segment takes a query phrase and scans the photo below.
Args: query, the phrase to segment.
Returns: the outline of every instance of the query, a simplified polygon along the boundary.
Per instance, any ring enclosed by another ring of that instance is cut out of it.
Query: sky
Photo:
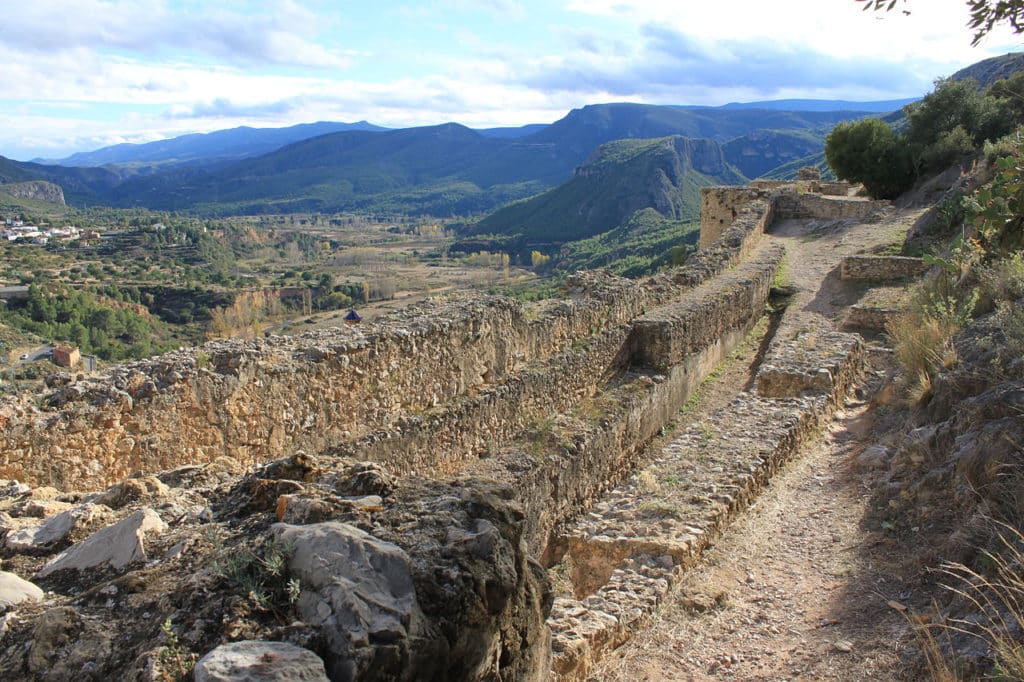
[[[390,128],[456,122],[475,127],[513,126],[556,121],[573,108],[601,102],[708,105],[787,98],[878,100],[920,96],[931,89],[933,81],[983,58],[1021,49],[1022,37],[999,31],[972,49],[965,0],[908,0],[891,13],[864,12],[856,0],[428,0],[423,2],[323,0],[0,0],[6,7],[0,29],[0,155],[19,160],[54,158],[124,142],[136,143],[239,126],[276,127],[315,121],[367,121]]]

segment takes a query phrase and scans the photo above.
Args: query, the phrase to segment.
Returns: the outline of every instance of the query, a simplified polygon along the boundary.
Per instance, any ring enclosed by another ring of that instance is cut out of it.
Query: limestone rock
[[[7,548],[13,551],[20,552],[43,549],[54,546],[63,541],[76,528],[92,520],[97,516],[99,509],[97,505],[85,504],[73,508],[56,515],[41,524],[16,531],[8,535],[5,543]]]
[[[303,591],[297,604],[300,615],[306,622],[321,627],[332,651],[332,657],[326,662],[333,678],[340,679],[385,679],[389,669],[398,672],[409,657],[410,640],[421,634],[425,627],[424,618],[417,602],[409,557],[402,549],[344,523],[329,522],[304,526],[277,524],[273,527],[281,540],[294,548],[289,564],[290,572],[301,580]]]
[[[42,589],[12,573],[0,571],[0,612],[25,601],[39,601],[45,595]]]
[[[4,184],[4,192],[15,197],[23,199],[46,202],[65,206],[65,200],[63,190],[61,186],[48,181],[38,180]]]
[[[203,656],[197,663],[194,670],[195,682],[327,682],[328,678],[326,674],[323,661],[313,652],[289,643],[247,640],[222,645]]]
[[[53,659],[56,652],[75,640],[75,634],[81,627],[81,618],[73,608],[65,606],[51,609],[42,614],[36,622],[33,632],[33,638],[27,659],[28,670],[39,673],[49,670],[53,665]]]
[[[143,540],[147,532],[163,532],[168,528],[156,512],[150,509],[142,509],[123,520],[96,533],[80,543],[74,545],[55,557],[40,570],[37,576],[43,578],[59,570],[72,569],[82,570],[100,566],[108,566],[115,569],[121,569],[131,563],[147,560]]]
[[[358,496],[377,495],[381,497],[387,496],[393,489],[395,485],[395,478],[378,464],[371,462],[359,462],[349,467],[335,482],[335,491],[342,495],[351,496]]]
[[[49,499],[31,499],[24,504],[22,511],[23,516],[39,518],[47,518],[71,508],[71,504],[57,500]]]
[[[328,520],[335,510],[331,504],[318,498],[305,497],[298,495],[283,495],[278,498],[276,506],[276,518],[285,523],[297,525],[322,522]]]
[[[891,459],[892,455],[891,450],[883,445],[877,444],[867,448],[857,456],[856,462],[859,467],[866,469],[881,469],[886,467]]]
[[[167,493],[168,487],[155,476],[149,476],[144,478],[133,478],[127,479],[111,486],[93,501],[97,504],[103,504],[113,509],[119,509],[131,503],[150,496],[160,496]]]
[[[0,482],[0,499],[17,497],[31,491],[31,488],[27,485],[16,480],[4,480]]]

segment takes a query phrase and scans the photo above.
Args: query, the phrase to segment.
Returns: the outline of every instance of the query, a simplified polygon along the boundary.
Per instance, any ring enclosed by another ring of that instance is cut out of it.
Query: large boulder
[[[41,524],[16,531],[9,534],[5,542],[8,549],[18,552],[40,550],[55,546],[64,541],[71,532],[78,527],[91,522],[100,512],[99,506],[92,504],[83,504],[53,516]]]
[[[331,649],[328,667],[334,680],[415,679],[416,670],[427,662],[415,660],[424,653],[421,640],[439,641],[439,637],[431,634],[417,603],[409,557],[403,550],[344,523],[327,522],[303,526],[276,524],[274,529],[278,536],[292,551],[289,563],[290,573],[301,581],[303,589],[297,604],[299,613],[305,621],[320,628]]]
[[[42,589],[12,573],[0,571],[0,613],[11,607],[26,601],[39,601],[45,596]]]
[[[143,562],[147,560],[144,544],[144,538],[147,533],[164,532],[168,527],[154,510],[142,509],[115,524],[97,532],[85,540],[72,546],[52,559],[38,572],[37,577],[43,578],[57,571],[71,569],[83,570],[97,567],[108,566],[115,569],[121,569],[134,562]]]
[[[289,643],[247,640],[221,645],[204,656],[197,662],[194,671],[194,682],[328,682],[323,661],[313,652]]]
[[[548,678],[551,663],[550,632],[546,622],[552,600],[545,570],[529,558],[523,539],[524,516],[510,490],[479,481],[442,482],[407,479],[398,484],[373,525],[373,535],[351,525],[335,521],[305,525],[276,524],[273,531],[290,550],[289,573],[301,581],[302,591],[297,604],[300,618],[319,630],[324,649],[319,649],[332,680],[458,680],[462,681],[493,680],[540,681]]]
[[[525,517],[511,489],[480,480],[424,481],[406,479],[395,489],[394,502],[381,516],[375,534],[406,548],[412,560],[412,571],[419,606],[433,627],[445,635],[445,659],[436,666],[443,671],[436,679],[465,680],[548,680],[551,661],[550,630],[546,623],[553,601],[546,571],[529,556],[524,540]]]

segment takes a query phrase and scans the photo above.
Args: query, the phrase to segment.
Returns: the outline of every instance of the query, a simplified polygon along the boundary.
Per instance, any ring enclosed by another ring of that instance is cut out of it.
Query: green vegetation
[[[840,123],[827,138],[825,154],[829,165],[840,179],[863,183],[868,193],[877,198],[893,198],[907,190],[914,179],[912,162],[908,150],[895,135],[889,125],[877,118],[869,118],[853,123]]]
[[[987,141],[997,140],[1009,134],[1024,121],[1024,73],[1017,73],[1008,79],[997,82],[981,92],[973,80],[939,80],[933,92],[922,100],[904,108],[905,120],[899,133],[881,119],[870,118],[855,122],[839,124],[827,138],[825,152],[829,164],[840,178],[864,184],[870,195],[879,198],[893,198],[908,190],[917,179],[940,171],[981,149]]]
[[[716,184],[734,184],[744,181],[743,176],[725,163],[719,146],[710,140],[692,140],[677,136],[645,140],[621,140],[603,145],[569,182],[543,194],[508,206],[487,217],[470,231],[474,234],[494,234],[515,235],[532,242],[562,243],[583,239],[606,232],[622,225],[636,212],[646,208],[653,208],[667,218],[675,220],[695,220],[699,211],[699,191],[701,187]]]
[[[667,219],[652,208],[645,208],[635,213],[622,225],[599,235],[564,245],[557,256],[556,266],[557,272],[570,272],[580,269],[606,269],[616,274],[629,277],[643,276],[664,267],[681,265],[689,254],[695,250],[699,235],[699,222]]]
[[[0,218],[14,218],[33,225],[71,225],[98,231],[99,237],[41,244],[0,241],[0,286],[33,285],[31,301],[12,300],[0,313],[5,330],[36,335],[39,340],[16,347],[34,346],[44,340],[72,343],[108,362],[136,358],[183,345],[196,345],[211,337],[261,334],[269,328],[281,329],[299,314],[308,319],[317,312],[337,310],[394,297],[399,290],[437,288],[428,267],[469,277],[474,270],[486,270],[482,265],[446,261],[441,255],[448,240],[448,227],[437,221],[421,222],[402,217],[368,218],[353,214],[304,214],[206,219],[172,213],[102,208],[78,209],[56,204],[0,199]],[[399,273],[416,272],[413,282]]]
[[[159,669],[156,673],[156,678],[162,682],[174,682],[189,679],[194,668],[195,663],[198,659],[197,655],[187,649],[181,642],[174,628],[170,616],[160,625],[166,643],[160,647],[157,658],[159,665]]]
[[[890,323],[888,331],[894,342],[897,356],[904,368],[912,402],[924,402],[930,397],[932,384],[938,373],[958,362],[953,341],[956,334],[967,325],[975,314],[1003,306],[1005,347],[1024,345],[1024,325],[1013,314],[1020,293],[1024,293],[1024,271],[1020,251],[1024,243],[1021,227],[1024,220],[1024,168],[1020,161],[1024,148],[1024,141],[1015,139],[1015,154],[995,160],[994,179],[960,202],[962,212],[954,213],[950,208],[951,221],[963,215],[970,227],[960,226],[961,232],[944,257],[927,257],[936,268],[936,273],[915,288],[910,312]]]
[[[7,324],[56,341],[65,341],[79,346],[83,352],[94,354],[105,360],[114,360],[132,357],[144,357],[164,349],[155,338],[156,327],[150,318],[122,299],[106,297],[87,290],[74,291],[61,286],[47,289],[37,285],[31,285],[28,300],[12,302],[8,309],[0,313],[0,320]]]

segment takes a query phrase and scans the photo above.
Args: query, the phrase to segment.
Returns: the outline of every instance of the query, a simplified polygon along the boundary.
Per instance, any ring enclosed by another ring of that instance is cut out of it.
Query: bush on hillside
[[[892,198],[909,189],[914,179],[913,169],[905,147],[895,135],[889,125],[877,118],[867,118],[859,121],[839,123],[827,137],[825,152],[827,161],[838,177],[849,181],[863,183],[868,192],[876,198]]]
[[[826,139],[826,160],[839,178],[864,184],[868,193],[877,198],[894,198],[910,188],[915,180],[923,176],[941,171],[982,149],[990,140],[999,140],[1024,121],[1024,75],[1018,74],[1013,78],[995,83],[985,92],[979,91],[974,80],[938,80],[933,91],[920,101],[904,107],[906,122],[900,134],[881,119],[873,118],[839,124]]]

